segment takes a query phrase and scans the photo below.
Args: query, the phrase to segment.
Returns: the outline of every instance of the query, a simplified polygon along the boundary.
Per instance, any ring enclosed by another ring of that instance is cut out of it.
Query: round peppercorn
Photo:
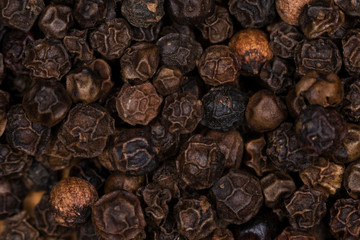
[[[45,7],[44,0],[33,0],[29,1],[17,0],[2,0],[0,3],[1,14],[0,15],[1,22],[6,26],[17,29],[27,32],[32,28],[37,18]]]
[[[32,122],[45,126],[52,127],[56,125],[66,117],[66,115],[70,109],[72,103],[71,99],[63,85],[61,83],[49,80],[39,80],[23,95],[23,103],[22,105],[27,116]]]
[[[150,140],[149,132],[142,129],[131,128],[129,129],[123,129],[117,132],[116,136],[107,147],[104,152],[104,153],[99,156],[100,163],[106,168],[111,171],[120,171],[120,172],[132,175],[143,175],[150,172],[154,170],[157,164],[155,156],[156,151],[153,146]]]
[[[183,79],[183,75],[179,69],[175,67],[173,67],[161,66],[153,80],[153,84],[156,89],[156,90],[160,95],[165,96],[172,94],[179,90],[180,86],[182,83]]]
[[[211,187],[218,179],[222,174],[224,169],[225,159],[217,143],[214,142],[211,138],[205,137],[199,134],[195,134],[184,144],[183,149],[179,155],[176,160],[176,168],[180,178],[190,187],[197,190],[205,189]]]
[[[1,235],[3,240],[14,240],[12,239],[21,240],[36,240],[40,239],[40,235],[37,229],[36,229],[28,222],[31,222],[30,217],[27,212],[23,211],[19,213],[6,219],[7,220],[3,223],[5,228]]]
[[[336,201],[333,206],[330,210],[330,220],[329,224],[330,228],[332,234],[339,239],[345,240],[350,239],[359,239],[360,235],[360,223],[359,225],[360,211],[359,209],[360,205],[360,201],[349,198],[347,199],[341,198]]]
[[[343,183],[346,190],[349,195],[350,196],[355,199],[360,199],[360,189],[358,185],[358,181],[360,176],[360,162],[358,161],[356,161],[347,166],[344,175],[344,183]]]
[[[70,57],[68,53],[63,45],[59,40],[45,39],[39,39],[32,43],[27,46],[25,52],[25,61],[24,66],[29,69],[32,77],[37,78],[49,79],[54,78],[59,81],[71,68],[71,64]],[[53,57],[56,56],[56,58]]]
[[[229,46],[234,49],[237,54],[239,55],[241,64],[241,73],[245,75],[256,75],[259,73],[262,66],[265,62],[273,58],[273,53],[269,46],[268,37],[263,31],[256,29],[244,29],[237,33],[232,37],[230,41]]]
[[[207,85],[215,86],[236,81],[239,74],[238,73],[240,69],[240,60],[230,47],[223,45],[213,45],[206,49],[201,57],[197,63],[199,73],[201,77]]]
[[[69,28],[73,25],[72,9],[70,7],[63,5],[48,5],[43,11],[38,21],[39,29],[44,33],[47,38],[56,38],[61,39],[65,37]]]
[[[216,201],[216,207],[218,216],[224,221],[231,224],[242,224],[249,221],[251,219],[258,213],[263,203],[263,197],[260,182],[256,177],[244,171],[232,170],[216,182],[210,190]]]
[[[170,133],[174,133],[187,134],[193,132],[203,117],[204,111],[202,103],[196,96],[190,93],[186,92],[184,93],[175,93],[166,97],[165,102],[162,113],[162,118]]]
[[[322,191],[324,193],[328,196],[333,195],[340,189],[343,177],[344,170],[344,166],[336,163],[334,163],[327,158],[319,157],[313,162],[311,166],[310,166],[300,173],[300,177],[303,182],[307,185],[311,187],[316,190]]]
[[[108,60],[111,60],[119,58],[122,56],[126,48],[130,45],[132,38],[132,31],[128,23],[124,19],[120,18],[114,18],[116,19],[109,20],[97,27],[94,31],[90,33],[89,37],[90,39],[90,43],[93,49],[101,54],[105,58]]]
[[[295,128],[296,130],[296,136],[302,148],[310,154],[315,155],[320,155],[324,153],[333,151],[334,147],[338,147],[342,144],[347,132],[345,122],[342,117],[338,112],[333,109],[324,108],[318,105],[310,105],[302,111],[297,119]]]
[[[286,107],[284,103],[276,95],[269,91],[265,90],[261,90],[257,92],[250,98],[246,108],[246,112],[245,114],[248,125],[254,130],[258,132],[265,132],[273,130],[279,126],[287,117]]]
[[[245,112],[247,101],[245,94],[238,89],[232,86],[228,85],[222,85],[217,87],[213,88],[202,98],[202,102],[204,107],[204,117],[201,123],[202,124],[212,129],[216,130],[227,131],[238,128],[242,124],[244,124],[245,118]]]
[[[280,22],[270,26],[270,41],[269,45],[271,50],[273,51],[274,55],[284,58],[289,59],[293,58],[294,54],[294,50],[296,46],[304,37],[303,35],[296,27],[286,23],[282,21]]]
[[[101,59],[96,59],[89,64],[70,73],[66,77],[66,89],[73,101],[77,102],[81,101],[85,103],[89,103],[94,102],[100,99],[100,101],[104,99],[110,91],[114,84],[111,80],[111,69],[107,62]]]
[[[285,122],[280,125],[277,129],[272,132],[268,133],[268,143],[266,151],[267,156],[271,161],[275,167],[281,171],[289,171],[296,172],[301,171],[305,169],[310,166],[313,160],[313,157],[309,156],[299,145],[295,135],[295,131],[291,123]]]
[[[210,43],[219,43],[224,41],[230,38],[233,34],[233,23],[231,18],[230,18],[228,10],[226,8],[219,6],[218,7],[216,4],[214,13],[205,19],[203,23],[199,26],[197,26],[200,30],[204,38],[209,40]]]
[[[298,21],[301,29],[306,37],[310,39],[318,38],[324,36],[331,36],[344,24],[345,18],[345,14],[337,7],[330,1],[320,1],[312,1],[308,4],[304,5],[302,12],[299,17]]]
[[[83,61],[89,61],[93,59],[94,58],[93,53],[94,53],[93,49],[90,48],[88,43],[87,42],[88,30],[83,30],[71,29],[66,35],[63,39],[63,43],[68,52],[72,55],[70,56],[75,56],[74,62]]]
[[[43,126],[35,123],[31,122],[26,115],[21,104],[16,104],[11,107],[7,114],[7,123],[6,127],[5,132],[6,139],[10,146],[14,148],[22,151],[29,155],[34,156],[41,154],[50,138],[51,131],[50,127]]]
[[[104,108],[97,104],[78,104],[70,110],[66,120],[62,125],[58,136],[60,140],[73,155],[75,157],[89,158],[99,156],[103,151],[106,145],[109,136],[113,134],[115,130],[114,119],[108,114]]]
[[[13,149],[8,145],[4,144],[0,144],[0,177],[17,177],[22,176],[24,172],[28,170],[32,163],[32,158],[26,154],[20,151]]]
[[[174,212],[177,224],[177,228],[180,233],[188,239],[201,239],[209,235],[216,227],[216,214],[207,198],[205,196],[201,196],[197,199],[191,199],[181,198],[174,208]]]
[[[350,0],[334,0],[334,3],[340,7],[347,15],[354,16],[360,16],[360,5],[358,1]]]
[[[50,196],[50,206],[54,212],[55,220],[59,223],[65,226],[75,226],[79,224],[85,223],[90,215],[90,208],[95,202],[99,198],[95,188],[87,181],[80,178],[73,177],[69,177],[58,182],[51,191]]]
[[[291,25],[293,25],[297,26],[299,23],[298,19],[302,11],[303,7],[311,1],[312,0],[277,0],[275,1],[276,5],[276,8],[277,12],[283,21]]]
[[[168,12],[173,19],[179,24],[197,25],[202,23],[205,19],[207,17],[213,13],[215,5],[215,0],[190,0],[186,1],[180,0],[168,0]]]
[[[314,70],[324,73],[338,73],[341,68],[342,62],[341,55],[339,50],[335,43],[328,39],[317,39],[307,40],[307,39],[300,42],[296,47],[294,51],[294,58],[296,66],[296,73],[302,76]]]
[[[326,196],[321,192],[313,189],[306,186],[303,186],[298,190],[294,193],[290,199],[286,200],[285,207],[287,211],[289,219],[290,224],[295,228],[300,229],[310,229],[315,227],[319,224],[326,213]]]
[[[121,4],[121,12],[123,16],[127,19],[130,24],[136,27],[148,27],[151,25],[155,24],[160,21],[165,14],[164,9],[164,0],[159,0],[155,1],[151,0],[124,0]]]
[[[167,66],[174,66],[179,68],[183,73],[187,73],[193,70],[196,66],[196,62],[200,57],[203,51],[201,44],[188,34],[182,33],[170,33],[158,39],[157,44],[160,48],[161,63]]]
[[[75,5],[73,9],[73,14],[75,19],[80,26],[80,27],[85,28],[90,28],[94,27],[101,21],[105,19],[107,12],[108,6],[108,2],[110,1],[104,0],[77,0],[79,1],[75,1]]]
[[[145,228],[146,224],[140,202],[137,196],[124,190],[117,191],[114,191],[103,195],[95,204],[92,208],[92,221],[98,234],[105,239],[134,239],[141,240],[146,238]]]
[[[273,0],[230,0],[228,4],[230,13],[234,15],[243,28],[260,28],[272,22],[276,15],[275,12],[275,1]]]
[[[145,82],[144,84],[132,86],[126,83],[122,87],[117,97],[116,102],[116,107],[119,117],[124,121],[132,125],[140,124],[141,125],[146,125],[158,115],[163,98],[158,95],[153,85],[149,82]]]
[[[137,43],[133,45],[126,49],[122,57],[121,56],[120,64],[122,79],[124,82],[132,84],[141,84],[152,78],[156,72],[160,60],[159,57],[159,48],[157,45],[150,43],[143,42],[141,43]]]
[[[354,30],[349,30],[343,39],[342,38],[343,58],[345,68],[349,74],[353,75],[358,76],[360,75],[360,29],[352,29]]]

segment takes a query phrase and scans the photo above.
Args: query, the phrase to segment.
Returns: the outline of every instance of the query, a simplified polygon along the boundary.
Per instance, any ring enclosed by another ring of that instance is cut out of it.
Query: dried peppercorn
[[[118,94],[116,101],[116,107],[119,117],[124,121],[132,125],[146,125],[158,115],[163,98],[157,94],[156,90],[153,85],[149,81],[139,85],[132,86],[129,84],[124,84]]]
[[[219,43],[224,41],[230,38],[233,34],[233,23],[231,18],[230,18],[228,10],[226,8],[216,5],[215,6],[214,13],[205,19],[203,23],[199,26],[197,26],[200,30],[204,38],[209,40],[210,43]]]
[[[7,117],[8,119],[5,131],[5,134],[8,144],[14,148],[22,151],[28,154],[33,156],[38,155],[42,153],[47,143],[50,139],[51,129],[47,127],[31,122],[27,117],[23,108],[21,104],[17,104],[12,106],[8,112]]]
[[[161,60],[162,64],[169,66],[174,66],[179,68],[183,73],[187,73],[194,69],[196,65],[196,62],[200,57],[203,51],[202,45],[190,36],[182,33],[170,33],[158,39],[157,44],[160,48],[160,52]]]
[[[146,223],[139,199],[133,194],[123,190],[120,190],[105,194],[98,200],[92,208],[92,221],[99,235],[106,239],[137,239],[141,240],[146,238],[146,234],[144,230]]]
[[[323,157],[319,157],[313,162],[311,166],[307,168],[299,174],[303,182],[307,185],[328,195],[333,195],[340,189],[343,178],[344,166],[332,162],[328,159]]]
[[[100,99],[100,101],[104,99],[108,94],[112,88],[114,84],[111,80],[111,76],[112,74],[111,69],[107,62],[101,59],[96,59],[85,66],[79,68],[66,75],[66,89],[73,101],[77,102],[81,101],[85,103],[89,103],[94,102]]]
[[[132,84],[140,84],[144,83],[148,80],[153,77],[156,72],[160,60],[159,57],[159,49],[157,45],[151,43],[141,42],[133,45],[126,49],[123,55],[120,60],[120,64],[122,79],[124,82]]]
[[[247,105],[245,114],[246,120],[248,124],[251,128],[257,132],[265,132],[273,130],[279,126],[287,117],[286,106],[276,95],[269,91],[265,90],[260,90],[250,97]]]
[[[48,193],[45,193],[41,198],[40,202],[36,205],[33,211],[34,219],[34,224],[35,226],[44,236],[56,238],[65,237],[71,235],[71,228],[60,225],[55,219],[53,212],[53,210],[51,209],[49,201],[50,197]]]
[[[130,44],[132,39],[132,32],[130,27],[124,19],[120,18],[117,18],[107,21],[99,26],[93,31],[89,35],[91,45],[93,49],[101,54],[105,59],[112,60],[121,57],[125,50]]]
[[[106,110],[99,105],[95,104],[78,104],[70,110],[66,120],[62,125],[58,136],[60,140],[71,153],[76,157],[80,157],[87,158],[99,156],[105,148],[109,136],[112,135],[115,129],[114,120],[106,111]]]
[[[300,14],[301,14],[303,7],[311,1],[312,0],[277,0],[275,1],[276,5],[276,9],[278,14],[284,22],[285,22],[291,25],[295,25],[295,26],[299,25],[299,21],[298,19]]]
[[[290,122],[285,122],[280,125],[277,129],[272,132],[268,134],[268,143],[266,153],[269,158],[274,166],[278,169],[282,171],[288,171],[297,172],[303,170],[311,165],[313,157],[308,155],[300,146],[295,135],[295,130]]]
[[[180,70],[176,67],[173,67],[161,66],[154,77],[152,82],[157,91],[160,95],[165,96],[172,94],[179,90],[180,86],[182,83],[183,79],[183,75]]]
[[[288,198],[295,192],[296,188],[294,180],[292,179],[290,175],[281,171],[277,171],[268,174],[262,178],[260,181],[264,196],[265,204],[267,207],[274,208],[280,205],[283,201],[283,200]]]
[[[140,27],[141,28],[133,27],[132,30],[132,34],[133,32],[132,39],[139,42],[152,42],[158,39],[158,37],[160,33],[160,31],[163,25],[162,21],[160,21],[158,22],[150,25],[146,28]]]
[[[329,225],[332,233],[335,236],[339,239],[355,239],[359,238],[360,234],[360,228],[359,224],[357,220],[360,216],[359,205],[360,204],[359,200],[341,198],[336,201],[333,206],[330,210],[330,221]]]
[[[298,19],[300,27],[307,38],[311,39],[320,37],[326,35],[331,36],[344,24],[345,20],[345,14],[337,7],[331,2],[321,1],[312,1],[305,5]]]
[[[177,172],[179,176],[185,183],[185,184],[191,188],[198,190],[209,188],[219,179],[223,172],[224,168],[225,159],[218,145],[211,138],[205,137],[199,134],[195,134],[186,142],[176,160],[176,166]]]
[[[0,236],[5,240],[10,240],[14,239],[21,240],[35,240],[39,239],[40,234],[39,233],[37,229],[36,229],[29,223],[30,217],[24,210],[16,215],[13,216],[6,219],[5,224],[5,230]]]
[[[355,199],[359,199],[360,197],[360,190],[358,186],[358,181],[360,169],[359,168],[359,161],[355,161],[346,167],[346,169],[344,173],[344,180],[343,184],[346,190],[349,195],[350,196]]]
[[[107,9],[108,3],[111,1],[101,0],[80,0],[76,2],[73,10],[73,14],[75,19],[79,25],[83,28],[90,28],[94,27],[101,21],[105,19],[107,13],[108,7]]]
[[[198,70],[200,75],[203,80],[207,85],[216,86],[227,83],[235,82],[238,78],[240,67],[240,60],[230,47],[223,45],[213,45],[206,49],[205,50],[200,58],[197,63]]]
[[[129,192],[136,192],[143,184],[145,178],[144,175],[140,176],[133,176],[129,175],[119,172],[114,172],[113,174],[109,175],[106,179],[105,185],[104,188],[104,193],[108,193],[119,190],[125,190]]]
[[[155,2],[150,0],[122,0],[121,11],[122,15],[127,19],[130,24],[136,27],[143,27],[145,28],[151,25],[155,24],[161,20],[165,13],[164,10],[164,0],[160,0]]]
[[[316,236],[308,231],[297,229],[289,227],[286,227],[281,233],[281,234],[277,236],[276,240],[290,240],[299,238],[303,240],[316,240]]]
[[[239,55],[241,64],[241,73],[247,75],[256,75],[259,73],[262,66],[265,62],[273,58],[273,53],[269,47],[268,37],[263,31],[256,29],[244,29],[233,35],[233,36],[230,40],[229,46],[234,49],[237,54]]]
[[[231,224],[242,224],[248,221],[258,213],[263,202],[263,197],[259,180],[254,176],[244,171],[234,170],[225,175],[217,181],[211,189],[211,193],[214,197],[216,202],[217,215],[224,221]]]
[[[205,196],[201,196],[198,198],[181,198],[174,208],[174,212],[177,224],[177,228],[180,233],[189,239],[200,239],[205,237],[211,233],[215,229],[216,225],[215,220],[216,220],[216,216],[215,212],[207,198]]]
[[[71,63],[69,55],[62,43],[60,41],[51,39],[39,39],[32,43],[27,46],[25,52],[25,61],[24,66],[29,69],[32,77],[37,78],[49,79],[54,78],[59,81],[71,68]],[[52,57],[56,54],[56,58]]]
[[[25,1],[19,0],[2,0],[0,3],[0,7],[2,10],[0,16],[3,25],[21,30],[27,33],[31,29],[37,18],[42,11],[45,7],[44,1],[42,0]]]
[[[24,67],[25,59],[25,52],[28,45],[34,42],[34,35],[30,32],[26,33],[22,31],[18,30],[12,30],[7,32],[2,41],[2,46],[3,60],[6,68],[12,70],[10,71],[16,75],[24,74],[28,74],[28,70]]]
[[[215,0],[191,0],[187,1],[175,0],[169,0],[167,4],[168,6],[168,13],[177,23],[182,24],[186,24],[191,25],[189,24],[197,25],[203,22],[205,18],[212,14],[214,10],[215,4]]]
[[[360,43],[359,39],[360,33],[360,29],[352,29],[354,30],[349,30],[342,40],[343,58],[345,68],[349,74],[353,75],[358,76],[360,75],[360,64],[359,49]]]
[[[294,58],[296,66],[296,73],[302,76],[314,70],[324,73],[332,73],[330,72],[338,73],[341,67],[342,63],[341,55],[337,46],[329,39],[319,39],[307,40],[307,39],[298,43],[294,51]]]
[[[347,132],[345,123],[341,115],[336,111],[334,109],[324,108],[318,105],[310,105],[302,111],[297,119],[295,128],[296,130],[296,136],[301,147],[310,154],[315,155],[320,155],[326,152],[334,151],[333,147],[337,147],[341,145],[343,140],[345,137]]]
[[[27,117],[33,122],[45,126],[50,127],[54,126],[63,120],[70,109],[72,101],[71,101],[70,97],[62,84],[58,82],[46,80],[39,80],[23,95],[23,107]]]
[[[88,30],[82,30],[72,29],[68,31],[66,35],[63,39],[63,43],[65,47],[70,54],[71,56],[75,56],[75,60],[80,61],[85,61],[92,60],[93,58],[93,51],[89,46],[89,45],[86,40],[88,34]]]
[[[265,62],[260,71],[260,85],[276,93],[283,93],[287,91],[294,83],[294,79],[292,79],[292,75],[294,71],[294,68],[287,61],[279,57],[275,57],[269,61]]]
[[[344,0],[334,0],[334,3],[340,7],[345,13],[351,16],[360,16],[360,5],[358,1]]]
[[[72,9],[70,7],[63,5],[48,5],[43,11],[39,19],[38,23],[39,27],[44,34],[48,38],[54,38],[61,39],[65,37],[68,31],[73,23]]]
[[[0,144],[0,177],[17,177],[22,176],[25,171],[31,166],[32,162],[32,158],[26,154],[20,151],[11,148],[9,145],[5,144]]]
[[[204,111],[202,102],[194,95],[190,93],[184,92],[186,93],[175,93],[166,97],[164,105],[162,112],[162,118],[170,133],[174,133],[187,134],[193,132],[203,117]]]
[[[289,24],[285,22],[282,21],[280,22],[270,26],[270,37],[269,46],[275,55],[286,59],[293,58],[294,54],[294,50],[297,44],[302,40],[304,36],[302,34],[296,27]]]
[[[59,223],[64,226],[75,226],[79,224],[85,223],[90,215],[90,207],[98,200],[98,195],[94,186],[87,181],[80,178],[74,177],[69,177],[58,182],[51,191],[49,200],[51,209],[53,209],[54,213],[55,220]]]
[[[326,197],[322,192],[303,186],[293,194],[291,198],[287,200],[285,206],[287,211],[289,215],[289,221],[291,225],[295,228],[302,229],[310,229],[318,225],[323,217],[325,216],[326,210]]]
[[[0,190],[1,188],[0,195],[0,219],[4,219],[17,213],[21,211],[23,201],[25,197],[27,191],[24,185],[21,181],[20,179],[14,179],[12,180],[4,178],[0,178]]]
[[[100,163],[106,168],[111,171],[120,171],[120,172],[132,175],[143,175],[152,171],[157,167],[157,161],[155,155],[156,151],[150,140],[149,132],[144,129],[131,128],[129,129],[122,129],[117,132],[115,138],[108,145],[103,154],[99,156]]]
[[[240,90],[229,85],[222,85],[211,89],[202,99],[202,103],[204,107],[204,116],[201,124],[215,130],[228,131],[237,128],[245,122],[245,113],[246,105],[248,100],[245,94]]]
[[[235,16],[238,21],[242,27],[247,28],[260,28],[272,22],[275,16],[275,0],[258,0],[254,1],[230,0],[228,4],[230,13]]]
[[[271,163],[269,163],[269,161],[268,157],[266,153],[266,141],[263,135],[259,136],[256,136],[252,138],[247,140],[247,142],[245,142],[245,149],[244,164],[248,167],[254,170],[255,172],[258,176],[262,176],[264,173],[272,171],[275,169]]]

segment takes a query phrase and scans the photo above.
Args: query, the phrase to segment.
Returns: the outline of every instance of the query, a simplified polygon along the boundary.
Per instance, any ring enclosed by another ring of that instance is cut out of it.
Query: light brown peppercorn
[[[265,132],[273,130],[277,127],[286,119],[287,115],[286,107],[284,103],[274,94],[270,91],[266,90],[260,90],[253,95],[249,100],[246,110],[245,117],[246,115],[246,120],[249,126],[254,130],[258,132]]]
[[[241,64],[241,68],[240,72],[245,75],[255,75],[259,73],[262,66],[265,62],[273,58],[273,53],[269,46],[268,37],[263,31],[256,29],[246,29],[240,31],[233,36],[230,41],[229,46],[234,49],[237,54],[239,55]]]
[[[276,0],[276,8],[277,12],[281,18],[282,20],[291,25],[295,25],[295,26],[299,25],[298,19],[301,13],[303,8],[306,4],[310,2],[310,0]]]
[[[62,180],[55,185],[50,194],[50,205],[54,212],[54,216],[56,221],[61,224],[65,226],[73,226],[79,224],[85,223],[88,219],[90,212],[90,208],[95,202],[98,198],[98,194],[92,184],[87,181],[80,178],[75,177],[71,177]]]

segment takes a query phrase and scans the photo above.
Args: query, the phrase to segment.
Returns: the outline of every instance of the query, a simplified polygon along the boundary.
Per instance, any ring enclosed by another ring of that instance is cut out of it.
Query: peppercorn
[[[90,208],[95,202],[98,198],[98,195],[94,187],[90,183],[85,180],[78,178],[74,177],[70,177],[62,180],[57,183],[51,191],[50,196],[50,206],[54,212],[55,220],[62,225],[67,226],[73,226],[79,224],[85,223],[90,215]]]

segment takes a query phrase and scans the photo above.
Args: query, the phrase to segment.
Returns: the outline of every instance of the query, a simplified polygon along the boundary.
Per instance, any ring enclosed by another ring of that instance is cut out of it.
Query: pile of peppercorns
[[[352,0],[0,0],[0,217],[3,226],[0,240],[43,240],[47,239],[110,240],[291,240],[360,239],[360,2]],[[24,208],[24,200],[36,192],[44,192],[34,208]]]

